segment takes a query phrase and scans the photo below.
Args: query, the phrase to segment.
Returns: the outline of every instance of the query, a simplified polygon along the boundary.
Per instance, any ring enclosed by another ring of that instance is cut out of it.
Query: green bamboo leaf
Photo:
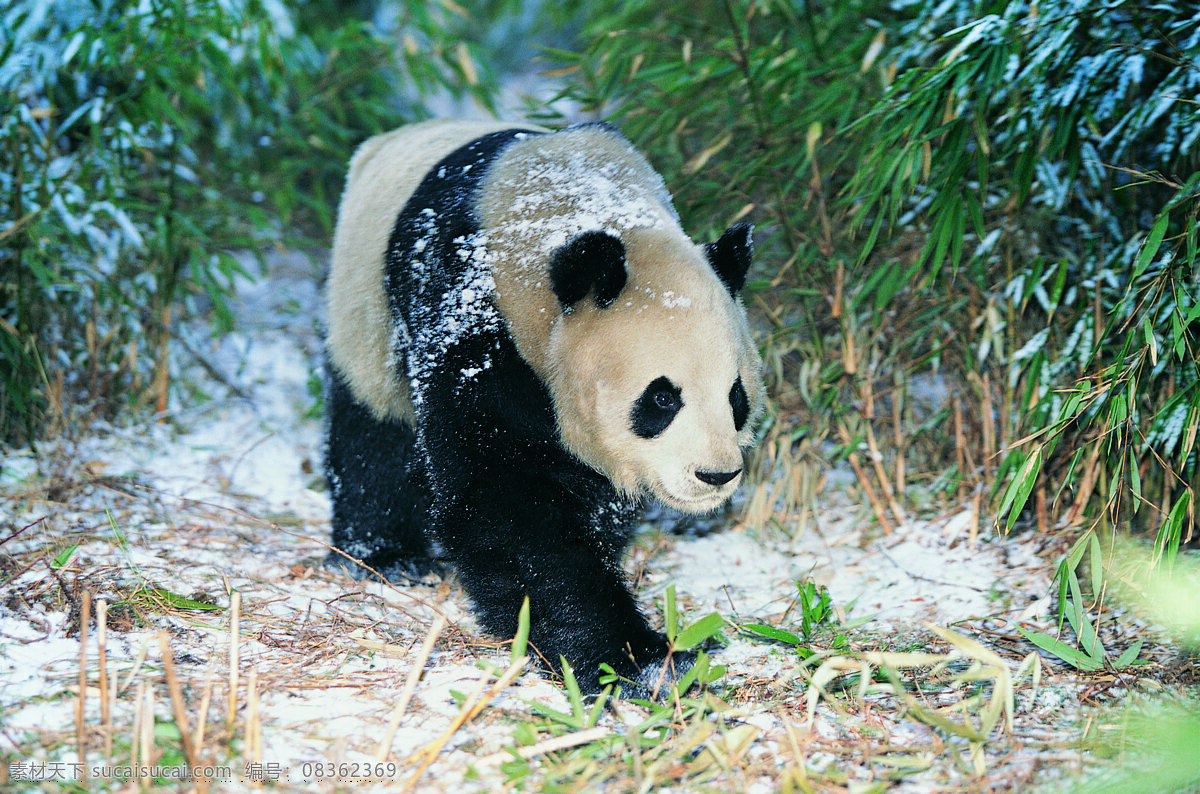
[[[923,707],[913,701],[907,704],[907,710],[914,718],[948,734],[961,737],[974,742],[982,742],[986,740],[985,736],[971,726],[950,720],[934,710]]]
[[[159,587],[142,587],[134,593],[134,597],[141,597],[173,608],[190,610],[219,611],[225,609],[218,605],[194,600]]]
[[[754,633],[771,640],[782,642],[794,645],[799,645],[804,642],[802,638],[790,632],[767,625],[761,624],[747,624],[742,626],[743,629]]]
[[[61,570],[67,565],[80,544],[75,543],[65,549],[55,556],[51,563],[51,567],[55,570]]]
[[[1117,658],[1113,665],[1118,670],[1131,666],[1135,661],[1140,653],[1144,640],[1138,639]]]
[[[677,633],[672,643],[672,647],[679,650],[687,650],[718,634],[725,625],[725,619],[717,613],[711,613],[684,628]]]
[[[1165,212],[1157,218],[1145,243],[1142,248],[1132,277],[1136,279],[1143,274],[1156,255],[1167,230],[1169,219],[1169,213]]]
[[[999,511],[999,515],[1007,515],[1006,531],[1012,531],[1013,527],[1031,492],[1041,468],[1042,456],[1042,446],[1038,444],[1028,456],[1018,473],[1008,484]]]
[[[1066,612],[1068,619],[1076,633],[1080,648],[1085,654],[1102,664],[1104,658],[1106,654],[1095,627],[1088,617],[1085,609],[1079,581],[1073,570],[1068,579],[1073,599],[1067,603]]]
[[[583,728],[583,722],[586,717],[587,711],[583,704],[582,694],[576,678],[571,667],[565,658],[560,656],[560,661],[564,686],[571,706],[571,726],[578,730]]]
[[[1042,650],[1082,671],[1093,671],[1101,669],[1102,663],[1059,641],[1048,635],[1037,632],[1029,632],[1022,628],[1018,628],[1019,633],[1029,641]]]
[[[1156,549],[1168,566],[1173,565],[1177,556],[1182,534],[1181,532],[1184,520],[1188,512],[1190,501],[1190,492],[1185,490],[1180,495],[1173,506],[1166,521],[1160,526],[1156,539]]]

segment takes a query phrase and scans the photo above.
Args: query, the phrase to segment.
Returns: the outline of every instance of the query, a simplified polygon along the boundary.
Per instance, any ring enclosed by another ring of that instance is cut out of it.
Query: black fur
[[[349,388],[328,363],[326,367],[326,407],[329,418],[326,453],[326,466],[332,497],[332,545],[393,581],[424,576],[436,567],[424,529],[431,499],[422,459],[414,451],[417,433],[404,422],[378,422],[369,411],[354,400]],[[339,553],[330,552],[328,562],[331,567],[342,568],[359,578],[368,571]]]
[[[631,409],[631,428],[636,435],[644,439],[653,439],[666,430],[683,406],[680,389],[666,377],[658,377],[648,385]]]
[[[551,397],[543,383],[519,354],[489,300],[486,306],[460,298],[463,283],[471,283],[475,249],[471,236],[479,230],[470,205],[488,166],[517,133],[512,130],[488,136],[448,156],[424,179],[396,222],[386,263],[387,289],[393,312],[408,328],[403,356],[415,409],[416,429],[377,422],[334,376],[330,383],[329,474],[334,487],[334,544],[391,572],[428,567],[429,547],[420,527],[454,565],[485,629],[501,637],[513,637],[523,598],[530,598],[531,642],[553,670],[565,656],[586,691],[596,692],[601,662],[637,684],[623,686],[626,696],[647,697],[665,663],[674,665],[664,689],[694,663],[691,653],[670,654],[665,636],[651,629],[627,587],[621,563],[632,534],[635,505],[621,498],[608,480],[570,454],[560,443]],[[430,333],[456,305],[476,311],[469,326],[450,333]]]
[[[555,252],[550,263],[551,287],[564,309],[568,310],[591,292],[595,303],[601,309],[609,308],[624,287],[627,279],[624,245],[620,239],[604,231],[595,230],[581,233]]]
[[[741,379],[739,375],[730,391],[729,400],[734,418],[735,430],[741,431],[749,417],[749,406],[748,397]]]
[[[753,228],[751,224],[739,223],[726,230],[718,240],[706,245],[705,249],[709,262],[732,296],[736,296],[744,286],[752,258],[753,248],[751,233]]]

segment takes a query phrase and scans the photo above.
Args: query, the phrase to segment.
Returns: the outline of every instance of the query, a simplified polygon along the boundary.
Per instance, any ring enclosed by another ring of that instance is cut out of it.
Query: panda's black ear
[[[732,296],[736,296],[744,286],[752,258],[753,248],[751,235],[753,226],[747,223],[738,223],[727,229],[717,241],[707,244],[704,249],[710,264]]]
[[[619,238],[605,231],[596,230],[580,233],[553,253],[549,270],[552,289],[564,310],[568,311],[591,292],[596,305],[601,309],[609,308],[626,284],[625,247]]]

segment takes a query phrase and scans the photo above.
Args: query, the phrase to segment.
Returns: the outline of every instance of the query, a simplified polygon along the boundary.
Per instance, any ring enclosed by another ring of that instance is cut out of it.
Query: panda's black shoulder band
[[[605,231],[595,230],[580,233],[555,251],[552,257],[549,270],[552,289],[564,310],[569,310],[591,292],[598,308],[608,308],[616,299],[626,284],[625,247],[619,238]]]

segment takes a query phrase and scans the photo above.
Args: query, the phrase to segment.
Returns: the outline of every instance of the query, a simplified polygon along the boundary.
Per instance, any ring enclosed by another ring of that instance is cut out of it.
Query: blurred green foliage
[[[327,239],[349,154],[361,139],[423,113],[423,94],[491,96],[487,72],[475,67],[478,51],[448,32],[453,13],[410,1],[393,7],[392,27],[405,33],[398,46],[343,4],[155,0],[145,3],[17,0],[0,13],[0,191],[4,204],[0,246],[0,440],[31,440],[49,422],[58,429],[71,411],[107,416],[147,402],[165,409],[171,384],[167,340],[182,317],[210,315],[217,333],[230,327],[225,297],[243,269],[233,254],[277,243]]]

